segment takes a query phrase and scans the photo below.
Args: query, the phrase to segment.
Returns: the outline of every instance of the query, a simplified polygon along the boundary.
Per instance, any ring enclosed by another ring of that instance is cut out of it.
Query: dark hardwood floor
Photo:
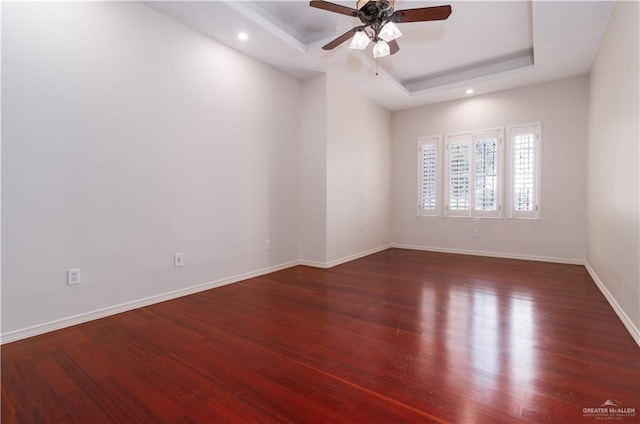
[[[582,266],[565,265],[392,249],[327,270],[301,266],[2,346],[2,423],[100,423],[170,423],[267,422],[300,423],[332,422],[357,423],[426,422],[477,423],[523,422],[540,423],[601,422],[583,409],[598,407],[609,399],[621,408],[636,408],[636,415],[621,419],[626,422],[640,421],[640,350]]]

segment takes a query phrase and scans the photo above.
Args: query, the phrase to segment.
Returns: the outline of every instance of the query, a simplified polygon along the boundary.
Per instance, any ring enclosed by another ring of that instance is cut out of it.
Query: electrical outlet
[[[78,268],[74,269],[68,269],[67,272],[67,285],[76,285],[80,284],[80,270],[81,269]]]
[[[265,250],[269,250],[270,248],[270,240],[266,239],[264,242],[264,248]]]
[[[479,229],[474,229],[473,232],[473,237],[475,238],[479,238],[480,236]]]
[[[181,252],[177,253],[174,253],[174,267],[182,267],[183,265],[183,253]]]

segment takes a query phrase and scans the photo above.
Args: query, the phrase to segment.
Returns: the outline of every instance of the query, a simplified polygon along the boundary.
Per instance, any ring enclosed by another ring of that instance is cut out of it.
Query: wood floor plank
[[[85,392],[84,388],[82,388],[66,394],[60,398],[65,407],[74,420],[72,422],[80,424],[91,423],[99,424],[100,423],[110,423],[114,422],[103,409],[104,408],[89,398],[90,394]]]
[[[258,422],[300,423],[341,422],[560,423],[589,422],[582,408],[598,407],[608,400],[639,411],[635,416],[623,417],[622,422],[640,422],[640,350],[582,266],[391,249],[329,269],[296,267],[2,346],[2,422],[235,423]]]

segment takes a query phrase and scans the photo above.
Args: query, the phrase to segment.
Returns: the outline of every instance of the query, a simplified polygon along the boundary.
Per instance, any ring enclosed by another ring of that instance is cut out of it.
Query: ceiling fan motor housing
[[[359,8],[357,15],[363,23],[368,23],[376,19],[387,19],[392,16],[394,11],[393,6],[394,0],[378,0],[380,1],[368,0],[362,5],[358,4]]]
[[[363,10],[364,7],[367,6],[371,7],[371,4],[375,5],[377,8],[382,10],[393,9],[394,4],[396,0],[381,0],[377,1],[371,0],[358,0],[356,8],[359,10]]]

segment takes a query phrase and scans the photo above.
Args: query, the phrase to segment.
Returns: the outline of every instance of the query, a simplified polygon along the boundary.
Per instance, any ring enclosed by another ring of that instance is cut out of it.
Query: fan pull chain
[[[378,58],[375,58],[374,60],[375,62],[376,71],[375,69],[375,75],[378,76]]]

